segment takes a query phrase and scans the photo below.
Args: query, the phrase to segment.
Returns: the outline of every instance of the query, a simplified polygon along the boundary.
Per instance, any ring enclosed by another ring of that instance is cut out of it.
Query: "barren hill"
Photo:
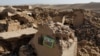
[[[92,2],[90,3],[84,3],[80,4],[82,3],[78,4],[65,4],[53,5],[40,5],[42,4],[38,5],[33,5],[33,7],[37,7],[35,6],[48,8],[61,9],[69,9],[76,8],[89,9],[100,9],[100,3],[98,2]]]

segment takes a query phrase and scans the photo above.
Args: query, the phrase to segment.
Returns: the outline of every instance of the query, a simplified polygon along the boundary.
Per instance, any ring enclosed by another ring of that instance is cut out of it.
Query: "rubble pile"
[[[83,56],[82,55],[84,56],[85,54],[89,56],[99,56],[100,54],[99,55],[100,51],[100,43],[99,45],[100,42],[97,41],[98,39],[97,35],[99,34],[98,31],[99,30],[100,30],[100,29],[94,28],[96,27],[90,26],[90,23],[89,25],[85,24],[86,25],[83,25],[79,28],[76,29],[76,36],[78,37],[79,43],[78,41],[79,45],[78,46],[80,47],[78,51],[79,56]],[[91,52],[94,51],[96,52]],[[97,52],[97,50],[98,50],[98,51]]]
[[[56,35],[54,36],[60,39],[59,41],[62,43],[60,43],[62,47],[62,49],[66,48],[66,47],[70,47],[70,46],[73,42],[75,39],[73,38],[75,38],[74,34],[74,30],[73,30],[67,25],[63,25],[62,23],[56,22],[58,23],[53,23],[49,26],[50,28],[51,29],[52,29],[54,34]],[[62,46],[64,45],[63,40],[65,43],[69,42],[67,45],[69,46],[64,47],[66,46]],[[67,42],[66,41],[67,39]],[[70,43],[71,44],[69,44],[69,43]]]
[[[77,42],[76,37],[74,34],[74,30],[73,30],[67,25],[63,25],[62,23],[56,22],[58,23],[53,24],[55,25],[51,24],[50,27],[53,31],[53,33],[54,33],[56,38],[57,38],[58,41],[59,39],[59,43],[61,47],[62,52],[62,56],[75,56],[76,54],[75,53],[77,50],[77,45],[73,47],[76,48],[72,51],[70,51],[72,52],[68,51],[68,49],[69,49],[73,46],[74,42]],[[71,52],[70,53],[73,52],[71,53],[73,54],[66,54],[66,52]]]
[[[85,18],[84,23],[79,27],[78,27],[75,29],[76,33],[75,33],[78,38],[78,48],[79,46],[78,51],[78,56],[100,56],[100,45],[99,38],[100,40],[99,36],[100,32],[99,33],[100,30],[99,25],[100,23],[99,22],[99,18],[97,18],[98,20],[95,20],[94,16],[93,18],[91,17],[87,17],[89,18]]]
[[[73,9],[73,13],[72,16],[65,15],[63,18],[63,22],[65,20],[64,24],[65,23],[68,23],[64,25],[70,25],[71,28],[75,30],[75,35],[77,36],[78,40],[78,50],[77,55],[80,56],[100,56],[100,46],[99,42],[100,44],[99,40],[99,36],[100,32],[99,33],[100,29],[100,24],[99,26],[100,22],[99,16],[100,16],[99,14],[97,17],[97,14],[91,11],[87,12],[85,11],[87,10],[79,9],[75,9],[74,11]]]
[[[29,6],[6,6],[4,7],[0,7],[0,34],[3,34],[1,35],[0,36],[0,55],[3,56],[39,56],[76,56],[76,52],[77,54],[77,56],[100,56],[100,14],[97,14],[97,13],[90,10],[80,9],[66,9],[66,11],[61,10],[57,9],[45,8],[38,7],[32,8]],[[52,41],[53,42],[44,43],[48,40],[45,40],[46,39],[48,39]],[[25,36],[21,35],[23,34],[27,34]],[[11,36],[6,36],[10,34]],[[30,28],[31,30],[31,31],[29,30]],[[12,35],[14,37],[11,37]],[[37,31],[38,29],[38,33]],[[41,39],[42,37],[42,41]],[[78,45],[78,49],[77,47]],[[33,30],[34,29],[36,30]],[[17,34],[18,33],[20,34]],[[2,37],[3,36],[5,37]],[[44,38],[44,41],[43,40]],[[9,48],[10,47],[12,48]],[[18,50],[15,50],[16,49]],[[50,55],[51,54],[53,55]]]

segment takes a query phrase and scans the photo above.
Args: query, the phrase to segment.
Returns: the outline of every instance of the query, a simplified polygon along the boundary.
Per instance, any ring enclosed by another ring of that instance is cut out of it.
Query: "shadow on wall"
[[[30,34],[30,35],[23,35],[19,37],[13,37],[13,38],[9,38],[9,39],[3,39],[3,37],[0,37],[0,49],[2,47],[2,49],[0,50],[0,55],[4,55],[8,51],[10,52],[9,54],[11,54],[12,55],[13,54],[13,55],[18,55],[18,53],[21,46],[26,45],[28,44],[31,39],[34,37],[34,34]],[[3,50],[2,50],[3,49]]]

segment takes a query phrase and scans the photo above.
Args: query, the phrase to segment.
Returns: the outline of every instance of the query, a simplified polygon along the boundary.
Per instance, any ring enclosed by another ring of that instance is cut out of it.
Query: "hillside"
[[[53,5],[41,5],[43,4],[37,5],[33,5],[33,7],[41,7],[48,8],[61,9],[68,9],[77,8],[90,9],[100,9],[100,3],[98,2],[99,3],[95,2],[90,2],[92,3],[84,3],[80,4],[82,3],[78,4],[65,4]]]

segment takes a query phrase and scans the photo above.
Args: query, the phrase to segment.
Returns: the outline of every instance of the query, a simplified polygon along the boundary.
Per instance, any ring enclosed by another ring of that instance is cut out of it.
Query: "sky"
[[[16,5],[29,4],[72,4],[79,3],[83,3],[96,2],[100,2],[100,0],[0,0],[0,5]]]

